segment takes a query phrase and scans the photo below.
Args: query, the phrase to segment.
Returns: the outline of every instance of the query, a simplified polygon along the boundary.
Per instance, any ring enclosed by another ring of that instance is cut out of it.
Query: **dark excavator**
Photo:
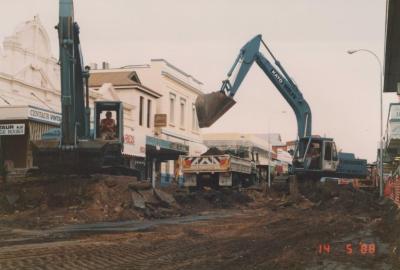
[[[312,116],[310,107],[297,86],[280,63],[275,57],[263,40],[261,35],[257,35],[247,43],[242,48],[232,67],[228,73],[228,78],[222,82],[222,85],[219,91],[201,95],[197,98],[195,106],[197,111],[199,127],[209,127],[223,115],[236,103],[233,98],[254,62],[259,66],[288,103],[294,111],[297,122],[297,145],[293,157],[293,172],[298,178],[317,179],[324,177],[353,178],[365,178],[367,174],[367,163],[365,159],[348,158],[341,158],[342,156],[349,157],[354,157],[354,155],[345,155],[337,152],[335,143],[332,138],[326,138],[319,136],[312,135]],[[272,64],[260,51],[260,44],[263,45],[273,60],[275,65]],[[231,81],[231,76],[236,71],[236,77]]]
[[[123,104],[119,101],[94,101],[93,128],[91,130],[91,110],[89,106],[89,90],[88,86],[89,74],[89,68],[84,66],[79,36],[79,26],[74,20],[74,13],[73,0],[59,0],[59,22],[57,26],[59,41],[59,60],[61,68],[61,128],[51,130],[44,134],[41,140],[32,141],[34,162],[42,173],[69,174],[113,173],[139,176],[137,171],[123,166],[122,152],[123,148]]]

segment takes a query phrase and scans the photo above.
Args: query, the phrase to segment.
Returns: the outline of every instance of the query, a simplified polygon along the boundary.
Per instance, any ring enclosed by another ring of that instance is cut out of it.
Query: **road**
[[[0,269],[172,269],[352,269],[399,269],[398,261],[393,260],[393,243],[382,240],[381,234],[375,230],[381,225],[382,219],[367,215],[361,211],[357,214],[340,211],[328,211],[305,205],[285,204],[278,200],[272,200],[266,205],[259,205],[245,209],[215,210],[194,216],[166,219],[64,226],[47,230],[25,230],[2,227],[0,234],[2,241],[0,247]],[[365,243],[367,250],[361,250],[360,243]],[[352,248],[351,254],[347,249],[349,244]],[[375,249],[368,250],[373,244]]]

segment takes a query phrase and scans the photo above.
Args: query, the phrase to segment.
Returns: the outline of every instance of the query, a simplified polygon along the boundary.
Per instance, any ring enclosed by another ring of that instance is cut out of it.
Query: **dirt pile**
[[[354,188],[352,185],[339,185],[336,183],[318,183],[315,188],[306,189],[302,188],[301,192],[305,197],[315,204],[316,207],[321,210],[325,210],[329,209],[346,211],[350,212],[355,211],[378,211],[383,207],[379,203],[379,196],[378,194]]]
[[[207,190],[191,193],[174,185],[161,189],[152,189],[150,183],[137,181],[135,177],[98,175],[87,178],[75,177],[48,179],[42,179],[20,183],[10,183],[0,189],[0,222],[17,224],[27,227],[47,227],[71,223],[88,223],[104,221],[120,221],[127,220],[161,218],[194,214],[211,209],[228,208],[236,208],[254,201],[255,195],[250,196],[250,192],[242,192],[230,190]]]
[[[21,183],[10,183],[0,189],[0,214],[2,222],[13,221],[28,226],[46,226],[70,223],[79,223],[150,218],[160,218],[166,216],[179,215],[179,208],[173,197],[160,190],[152,190],[150,183],[138,182],[135,177],[117,176],[96,175],[89,178],[74,177],[50,179],[43,179]],[[138,202],[137,197],[142,201],[142,205]]]

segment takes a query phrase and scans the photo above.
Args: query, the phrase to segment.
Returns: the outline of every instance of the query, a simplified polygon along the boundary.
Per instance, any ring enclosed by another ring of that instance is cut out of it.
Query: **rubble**
[[[146,207],[145,200],[139,192],[133,191],[131,194],[134,207],[142,209],[145,209]]]
[[[33,181],[14,183],[8,183],[6,187],[0,190],[0,222],[17,224],[23,227],[48,227],[71,223],[82,223],[108,221],[118,221],[151,218],[161,218],[194,214],[203,211],[219,208],[230,208],[241,207],[254,200],[244,193],[230,190],[213,190],[190,193],[173,185],[169,187],[152,189],[151,183],[138,181],[135,177],[98,175],[86,178],[70,176],[64,179],[37,179]]]
[[[138,182],[135,178],[98,175],[87,179],[76,179],[35,182],[15,185],[10,184],[0,192],[0,225],[6,227],[30,229],[59,227],[65,224],[79,224],[109,221],[143,220],[143,224],[150,222],[172,224],[182,216],[186,215],[188,220],[193,220],[193,225],[178,224],[161,228],[159,236],[153,238],[152,234],[142,235],[152,241],[158,241],[166,237],[165,241],[173,241],[177,236],[176,243],[189,243],[199,241],[188,255],[196,261],[202,258],[212,265],[216,264],[212,256],[198,257],[197,245],[201,248],[205,243],[215,248],[215,239],[221,239],[219,253],[236,258],[229,265],[229,269],[244,269],[258,266],[253,269],[267,269],[271,265],[276,269],[304,269],[305,264],[320,265],[338,265],[351,261],[365,268],[370,264],[379,268],[380,262],[392,260],[391,255],[380,250],[376,256],[367,258],[359,254],[349,257],[344,254],[337,257],[333,255],[323,257],[316,253],[316,247],[321,243],[332,243],[332,248],[340,251],[342,243],[357,243],[361,241],[372,241],[381,247],[393,251],[394,256],[398,256],[397,248],[400,244],[400,213],[391,201],[381,200],[375,194],[358,190],[350,186],[341,186],[328,184],[318,185],[315,190],[302,190],[301,194],[295,198],[282,192],[271,190],[266,193],[259,187],[238,190],[228,189],[206,189],[191,193],[174,185],[164,188],[152,189],[148,182]],[[210,217],[209,221],[195,223],[195,217]],[[226,215],[218,221],[213,219],[212,215],[220,217]],[[221,226],[213,226],[216,222]]]
[[[161,202],[167,206],[175,206],[177,205],[175,200],[173,196],[172,195],[165,192],[157,188],[155,189],[154,190],[154,194]]]

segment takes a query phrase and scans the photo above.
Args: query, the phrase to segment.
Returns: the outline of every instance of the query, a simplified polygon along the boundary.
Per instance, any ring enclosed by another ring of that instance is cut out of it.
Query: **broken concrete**
[[[132,200],[134,207],[141,209],[145,209],[146,207],[145,200],[139,192],[133,191],[131,194]]]
[[[174,197],[172,195],[162,191],[162,190],[156,188],[155,190],[154,188],[154,195],[162,202],[168,206],[176,206],[177,204]]]

